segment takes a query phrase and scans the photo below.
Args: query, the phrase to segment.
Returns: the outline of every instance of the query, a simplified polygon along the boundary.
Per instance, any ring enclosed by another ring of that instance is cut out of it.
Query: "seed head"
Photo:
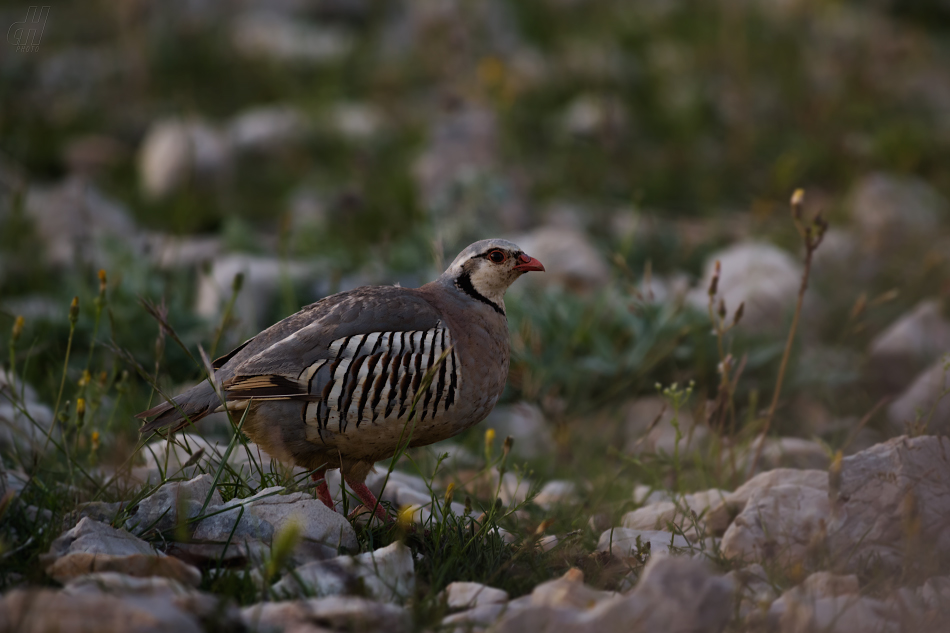
[[[741,302],[734,315],[733,326],[737,325],[740,321],[744,313],[744,302]]]
[[[718,288],[719,279],[721,271],[721,265],[719,259],[715,263],[714,273],[713,274],[708,291],[708,294],[711,298],[717,294]]]
[[[75,325],[78,320],[79,310],[79,301],[78,296],[74,296],[70,305],[69,314],[69,321],[71,325]]]
[[[16,317],[12,330],[12,341],[15,342],[21,337],[25,322],[24,316],[20,315]]]

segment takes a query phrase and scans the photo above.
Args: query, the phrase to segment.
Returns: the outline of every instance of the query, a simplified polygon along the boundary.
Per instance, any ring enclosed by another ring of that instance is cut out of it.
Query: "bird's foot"
[[[360,500],[365,507],[372,511],[375,507],[376,516],[385,523],[392,523],[393,519],[377,500],[375,496],[369,488],[362,482],[354,482],[347,479],[346,482],[347,484]]]

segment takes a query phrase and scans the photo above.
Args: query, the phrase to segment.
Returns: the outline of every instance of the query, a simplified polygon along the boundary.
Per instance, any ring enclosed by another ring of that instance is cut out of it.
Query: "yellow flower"
[[[416,510],[416,506],[410,505],[404,505],[399,510],[396,521],[400,528],[407,530],[411,525],[413,521],[413,517]]]
[[[496,434],[495,430],[492,428],[490,428],[485,431],[485,449],[486,461],[490,461],[492,457],[492,449]]]
[[[24,317],[22,315],[16,317],[12,330],[12,338],[14,342],[18,340],[22,334],[23,329],[25,321]]]

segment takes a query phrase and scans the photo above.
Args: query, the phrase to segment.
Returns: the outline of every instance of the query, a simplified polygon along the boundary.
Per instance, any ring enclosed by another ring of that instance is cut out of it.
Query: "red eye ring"
[[[488,259],[495,264],[499,264],[504,263],[507,259],[507,254],[503,251],[499,249],[491,250],[487,255]]]

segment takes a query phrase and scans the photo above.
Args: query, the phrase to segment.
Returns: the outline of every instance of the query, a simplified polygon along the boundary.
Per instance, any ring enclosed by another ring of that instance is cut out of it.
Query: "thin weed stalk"
[[[804,193],[803,189],[797,189],[793,194],[790,202],[792,218],[805,247],[804,264],[796,305],[780,365],[772,400],[762,428],[756,441],[756,448],[749,472],[750,477],[755,471],[760,459],[766,436],[770,429],[779,400],[802,310],[804,298],[808,285],[814,253],[820,245],[829,226],[820,213],[807,225],[802,220]]]

